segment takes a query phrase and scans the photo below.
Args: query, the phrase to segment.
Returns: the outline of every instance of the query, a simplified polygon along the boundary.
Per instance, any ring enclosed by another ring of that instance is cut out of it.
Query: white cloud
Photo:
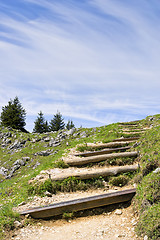
[[[28,115],[34,117],[41,110],[48,115],[52,115],[59,109],[64,116],[68,116],[94,122],[104,123],[110,120],[117,121],[156,112],[158,111],[159,100],[160,76],[159,66],[160,54],[160,45],[159,47],[160,34],[157,28],[160,19],[154,12],[155,10],[150,8],[150,4],[143,0],[134,2],[136,3],[106,0],[94,0],[83,3],[71,1],[61,3],[57,1],[31,0],[25,0],[29,3],[34,3],[45,8],[48,13],[43,15],[39,14],[37,18],[30,19],[22,14],[14,12],[20,17],[16,18],[6,13],[0,12],[0,21],[6,31],[0,32],[0,105],[3,106],[10,99],[18,95],[27,111]],[[153,4],[158,1],[152,0]]]

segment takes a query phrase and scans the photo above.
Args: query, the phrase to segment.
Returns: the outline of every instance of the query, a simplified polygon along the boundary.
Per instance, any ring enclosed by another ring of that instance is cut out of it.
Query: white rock
[[[153,172],[153,173],[157,173],[160,172],[160,168],[156,168]]]
[[[52,197],[52,194],[49,192],[47,191],[43,194],[48,197]]]
[[[121,215],[122,214],[122,210],[121,209],[117,209],[115,212],[116,215]]]
[[[144,237],[144,240],[148,240],[148,236],[146,234]]]
[[[118,238],[125,237],[125,234],[116,234],[115,237]]]
[[[16,228],[21,227],[22,227],[22,223],[18,221],[16,221],[15,220],[14,225]]]

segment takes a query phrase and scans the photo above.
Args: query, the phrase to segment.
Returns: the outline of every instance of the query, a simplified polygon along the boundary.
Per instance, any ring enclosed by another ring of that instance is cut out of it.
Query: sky
[[[26,119],[26,129],[32,131],[39,112],[42,111],[46,120],[50,121],[58,110],[62,115],[66,123],[70,118],[77,127],[97,127],[116,122],[142,119],[149,115],[160,113],[160,0],[50,0],[0,0],[0,113],[2,106],[6,106],[9,100],[18,97],[27,114]]]

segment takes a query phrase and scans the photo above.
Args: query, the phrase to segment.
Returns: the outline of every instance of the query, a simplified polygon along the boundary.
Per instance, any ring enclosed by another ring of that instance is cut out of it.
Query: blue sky
[[[79,1],[74,0],[0,0],[0,109],[7,104],[9,100],[17,96],[27,112],[26,129],[32,131],[36,117],[41,110],[48,122],[59,109],[66,122],[71,118],[77,127],[81,126],[86,127],[100,126],[115,122],[140,119],[153,114],[160,113],[160,0],[154,0],[83,0]]]

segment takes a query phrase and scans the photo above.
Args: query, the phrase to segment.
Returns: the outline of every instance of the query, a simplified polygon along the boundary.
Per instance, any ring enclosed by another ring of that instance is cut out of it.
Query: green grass
[[[126,185],[129,181],[129,177],[124,175],[120,175],[116,177],[112,177],[109,182],[110,185],[117,186],[121,187]]]
[[[153,127],[145,133],[141,139],[141,144],[137,148],[138,151],[140,151],[140,158],[139,160],[141,168],[135,177],[135,180],[138,184],[137,192],[136,196],[134,200],[134,206],[139,216],[139,221],[137,225],[137,234],[141,236],[147,235],[149,239],[160,239],[160,210],[159,212],[160,206],[160,173],[153,173],[153,170],[160,166],[159,140],[160,138],[160,115],[154,116],[154,120],[150,122],[148,116],[142,123],[148,126],[153,125]]]
[[[160,239],[160,207],[160,203],[156,203],[158,204],[155,204],[150,207],[142,214],[140,216],[138,224],[136,228],[137,233],[141,236],[144,235],[144,236],[147,235],[149,239],[156,240]]]
[[[53,194],[55,194],[58,192],[74,192],[79,190],[82,191],[82,190],[84,191],[88,189],[91,189],[104,188],[104,182],[103,184],[104,179],[101,177],[93,179],[83,180],[79,180],[74,177],[70,177],[66,179],[65,179],[62,181],[52,181],[49,179],[44,182],[40,184],[38,183],[33,184],[29,186],[27,191],[29,196],[32,195],[37,195],[44,196],[44,194],[47,190],[48,191]]]
[[[68,152],[68,149],[75,147],[79,144],[83,146],[82,151],[92,150],[85,148],[86,143],[103,142],[108,142],[114,139],[122,136],[121,128],[117,122],[116,124],[112,124],[92,129],[83,128],[77,129],[73,136],[71,136],[62,141],[60,146],[53,149],[58,152],[54,155],[44,157],[35,155],[37,152],[50,149],[45,142],[40,141],[38,142],[32,143],[32,139],[40,139],[48,135],[42,134],[26,134],[15,130],[10,132],[14,135],[14,139],[11,137],[12,143],[16,140],[24,140],[31,139],[27,141],[24,148],[14,153],[8,150],[8,146],[4,148],[0,148],[0,165],[8,169],[10,169],[14,162],[18,159],[28,156],[30,159],[25,166],[21,166],[15,173],[13,178],[7,179],[0,175],[0,238],[3,238],[3,231],[13,228],[15,219],[19,219],[19,217],[16,213],[12,212],[12,208],[16,206],[23,201],[27,202],[29,199],[29,195],[38,194],[42,196],[46,190],[51,191],[53,194],[59,191],[66,191],[85,190],[92,187],[104,187],[103,178],[93,179],[81,181],[74,178],[67,179],[64,181],[51,183],[50,180],[36,188],[34,186],[29,190],[28,185],[28,181],[39,174],[43,170],[56,167],[61,168],[69,167],[62,161],[62,156]],[[160,220],[159,211],[159,178],[160,178],[159,174],[152,174],[153,170],[160,166],[160,153],[159,149],[160,129],[160,115],[155,115],[153,121],[149,121],[151,116],[137,123],[141,127],[148,127],[153,126],[152,129],[148,130],[141,136],[140,140],[141,144],[136,148],[140,153],[139,161],[141,168],[138,173],[126,174],[106,179],[105,181],[122,186],[126,180],[126,183],[131,180],[138,183],[138,188],[135,200],[135,208],[139,216],[139,221],[137,225],[137,234],[142,235],[147,235],[151,239],[158,239],[159,235],[159,218]],[[118,165],[129,164],[133,163],[134,159],[128,159],[112,160],[111,164],[113,165],[118,163]],[[80,134],[85,131],[87,136],[88,137],[80,139]],[[55,138],[58,133],[49,133],[49,136]],[[0,129],[0,132],[9,132],[6,128],[4,129]],[[40,165],[34,169],[33,168],[38,161]],[[130,130],[136,126],[129,126]],[[0,139],[0,144],[2,143],[2,139]]]

